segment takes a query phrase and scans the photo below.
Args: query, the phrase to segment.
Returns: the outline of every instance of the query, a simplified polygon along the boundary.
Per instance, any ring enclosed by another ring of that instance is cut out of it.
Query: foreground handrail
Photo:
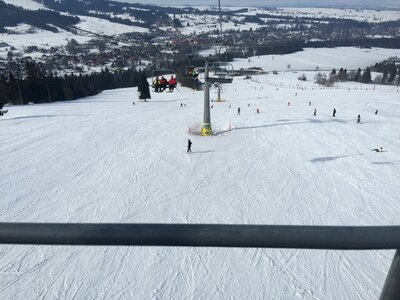
[[[55,245],[88,245],[143,246],[169,246],[202,247],[280,248],[352,250],[385,249],[400,249],[400,226],[367,226],[363,227],[351,226],[292,226],[270,225],[225,225],[203,224],[92,224],[67,223],[63,224],[57,223],[0,223],[0,244],[32,244]]]
[[[131,246],[155,246],[210,247],[275,248],[320,249],[345,250],[400,249],[400,226],[367,226],[363,227],[351,226],[292,226],[270,225],[224,225],[202,224],[84,224],[72,223],[68,224],[52,223],[0,223],[0,244],[76,245]],[[394,257],[380,296],[380,300],[400,300],[400,251],[397,250]]]

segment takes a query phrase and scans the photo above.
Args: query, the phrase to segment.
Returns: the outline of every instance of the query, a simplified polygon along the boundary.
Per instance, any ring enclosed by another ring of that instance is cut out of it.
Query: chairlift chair
[[[152,71],[152,83],[153,83],[155,78],[160,76],[167,75],[174,75],[175,78],[176,76],[175,70],[171,69],[156,69]]]
[[[190,66],[186,66],[184,72],[184,76],[188,79],[193,81],[197,87],[197,89],[202,89],[204,82],[204,68],[194,66],[188,65]],[[193,72],[195,71],[195,76],[193,76]]]
[[[232,78],[233,72],[233,67],[231,64],[224,62],[219,62],[212,64],[210,68],[214,71],[212,75],[208,75],[210,76],[206,79],[207,82],[212,83],[232,83],[233,81],[233,76]]]
[[[193,66],[186,66],[185,69],[185,76],[189,78],[196,79],[197,79],[200,72],[199,72],[197,67]],[[194,73],[192,72],[195,72],[195,75],[193,75]]]
[[[151,83],[152,88],[154,88],[157,93],[157,88],[154,83],[156,78],[165,75],[173,75],[176,79],[176,74],[174,70],[172,69],[156,69],[152,71],[152,85]],[[162,91],[163,91],[167,88],[169,88],[168,80],[167,78],[167,83]]]

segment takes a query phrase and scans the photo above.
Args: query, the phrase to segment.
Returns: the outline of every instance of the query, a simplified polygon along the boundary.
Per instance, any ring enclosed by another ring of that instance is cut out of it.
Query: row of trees
[[[339,81],[352,81],[364,83],[387,84],[400,84],[400,68],[393,62],[389,63],[382,63],[376,64],[373,70],[382,73],[382,75],[378,75],[372,80],[371,69],[369,66],[363,72],[359,67],[357,71],[352,71],[348,72],[347,69],[342,68],[338,71],[334,68],[328,76],[321,73],[317,73],[314,78],[316,83],[327,86],[333,86],[334,82]]]
[[[347,72],[347,69],[341,68],[338,72],[334,68],[328,76],[325,75],[327,74],[317,73],[314,78],[316,83],[327,86],[333,86],[336,81],[352,81],[366,83],[372,83],[371,76],[371,70],[368,66],[363,72],[360,68],[356,71]]]
[[[132,69],[124,70],[113,73],[106,68],[99,73],[94,73],[86,75],[66,75],[62,77],[50,76],[44,75],[33,61],[29,61],[25,65],[26,76],[22,79],[17,79],[11,71],[7,76],[4,75],[0,76],[0,103],[25,104],[29,102],[40,103],[54,101],[72,100],[98,94],[103,90],[138,86],[140,80],[146,79],[146,73]]]
[[[400,84],[400,58],[394,57],[379,63],[376,63],[372,68],[373,71],[382,73],[382,75],[378,75],[373,82],[378,81],[382,84]]]

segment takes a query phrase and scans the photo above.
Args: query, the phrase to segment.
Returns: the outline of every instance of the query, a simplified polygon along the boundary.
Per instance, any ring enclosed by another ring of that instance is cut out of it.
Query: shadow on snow
[[[330,123],[334,122],[347,123],[346,121],[332,119],[328,120],[307,119],[306,121],[285,122],[283,121],[289,121],[287,120],[280,120],[276,121],[281,123],[277,123],[262,125],[253,126],[241,127],[237,127],[225,130],[219,131],[215,131],[213,134],[217,136],[220,135],[237,130],[255,129],[272,127],[290,125],[302,124],[317,123]]]
[[[345,158],[353,156],[360,156],[364,154],[362,153],[357,154],[347,155],[335,156],[319,157],[311,159],[310,162],[313,163],[325,163],[323,162],[333,161],[341,158]]]

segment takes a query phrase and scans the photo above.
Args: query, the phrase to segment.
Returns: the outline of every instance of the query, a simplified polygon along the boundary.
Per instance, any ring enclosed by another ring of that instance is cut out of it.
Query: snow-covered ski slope
[[[232,85],[225,85],[222,95],[226,103],[212,103],[211,117],[216,136],[210,137],[188,135],[188,128],[201,121],[203,110],[203,94],[180,87],[175,93],[152,94],[152,100],[146,103],[137,101],[136,88],[106,91],[97,96],[77,101],[8,108],[9,112],[0,121],[0,153],[2,160],[0,171],[0,222],[65,222],[279,224],[320,225],[399,225],[400,159],[400,92],[394,87],[344,83],[329,89],[322,89],[310,81],[303,82],[296,80],[300,73],[287,73],[253,76],[253,82],[236,76]],[[377,299],[392,259],[393,251],[323,251],[268,249],[167,248],[155,247],[71,247],[2,245],[0,249],[0,299]],[[188,137],[193,141],[192,154],[185,153]],[[376,153],[370,150],[381,146],[388,152]],[[357,114],[361,114],[361,124],[356,124]],[[331,117],[333,107],[337,110],[336,118]],[[211,96],[214,100],[217,92],[212,88]],[[314,72],[305,72],[312,79]],[[242,115],[236,115],[239,106]]]

